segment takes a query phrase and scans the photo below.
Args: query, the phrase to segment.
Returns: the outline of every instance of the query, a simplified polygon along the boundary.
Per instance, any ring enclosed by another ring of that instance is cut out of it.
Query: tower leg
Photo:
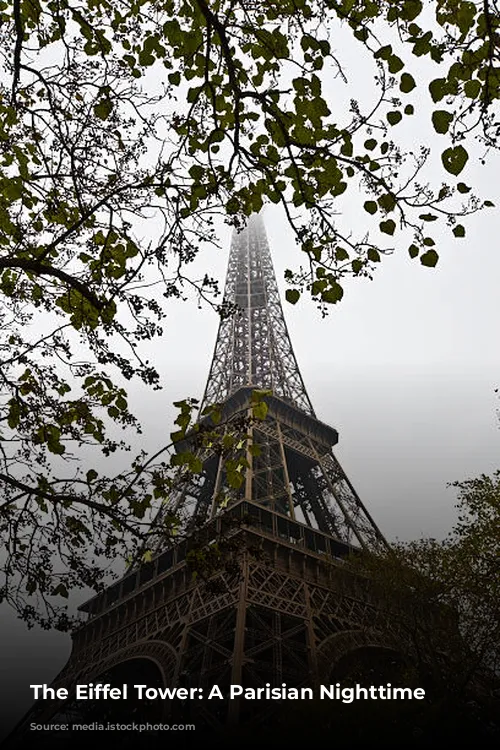
[[[238,605],[236,619],[233,660],[231,674],[231,685],[241,685],[243,676],[243,667],[245,643],[245,633],[247,598],[248,576],[248,560],[247,555],[245,555],[240,585]],[[237,698],[229,701],[228,714],[228,723],[231,725],[237,725],[241,710],[241,698],[239,695]]]

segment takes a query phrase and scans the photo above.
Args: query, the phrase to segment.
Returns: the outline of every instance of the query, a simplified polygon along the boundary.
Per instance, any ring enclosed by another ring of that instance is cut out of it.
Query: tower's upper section
[[[221,321],[207,385],[203,400],[203,406],[224,401],[239,388],[247,386],[272,390],[275,395],[292,404],[308,414],[315,415],[300,374],[286,326],[263,221],[259,216],[252,216],[244,230],[233,234],[223,301],[237,306],[237,312]]]

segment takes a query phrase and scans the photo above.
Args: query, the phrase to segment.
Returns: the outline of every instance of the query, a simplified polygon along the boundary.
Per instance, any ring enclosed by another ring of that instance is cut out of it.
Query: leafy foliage
[[[451,703],[465,705],[473,698],[491,709],[494,705],[493,691],[498,685],[500,650],[500,583],[498,551],[500,536],[500,471],[491,477],[485,476],[453,484],[458,490],[458,521],[453,530],[444,541],[425,539],[395,546],[382,557],[354,560],[353,565],[358,566],[377,583],[391,607],[400,631],[402,653],[410,644],[416,669],[434,701],[443,705]]]
[[[38,617],[29,597],[42,596],[50,614],[41,622],[68,625],[56,617],[53,603],[77,585],[98,586],[104,569],[98,560],[112,561],[136,538],[138,551],[151,518],[171,496],[171,467],[154,468],[157,457],[137,456],[120,476],[96,470],[94,458],[126,449],[140,425],[129,409],[125,382],[136,377],[154,389],[161,385],[146,345],[162,333],[166,298],[182,299],[188,286],[215,305],[216,281],[208,276],[191,279],[189,264],[206,244],[215,242],[212,216],[220,214],[236,227],[267,202],[282,205],[307,266],[287,272],[289,303],[296,304],[305,289],[324,309],[342,299],[345,278],[369,275],[389,250],[384,241],[409,243],[409,255],[430,267],[438,262],[437,242],[428,227],[446,226],[452,237],[463,238],[466,229],[457,219],[492,203],[479,201],[465,182],[454,182],[468,165],[470,139],[476,135],[487,149],[495,148],[498,128],[494,107],[499,96],[498,13],[494,3],[436,0],[426,15],[421,0],[274,0],[264,3],[234,0],[90,0],[79,4],[69,0],[0,0],[0,220],[1,484],[0,527],[6,543],[4,595],[29,623]],[[405,155],[397,136],[424,99],[435,104],[432,122],[441,140],[445,182],[436,189],[424,181],[428,149]],[[373,86],[367,101],[335,106],[348,80],[348,65],[336,55],[337,38],[356,45],[359,59],[372,66]],[[348,201],[363,208],[372,229],[344,226],[337,210]],[[414,63],[424,57],[433,70],[430,81],[421,80]],[[177,458],[178,471],[198,471],[198,458]],[[82,549],[90,549],[93,563],[83,563]],[[181,405],[181,432],[187,414]],[[59,568],[51,555],[58,549]]]
[[[203,472],[203,456],[217,451],[225,457],[228,491],[218,500],[222,508],[231,501],[231,494],[240,488],[249,450],[254,454],[259,448],[253,445],[248,431],[254,421],[264,419],[267,411],[264,391],[254,391],[252,414],[232,415],[230,422],[221,421],[219,406],[207,407],[201,414],[201,421],[197,421],[198,400],[189,399],[178,402],[177,430],[171,434],[172,442],[151,455],[142,452],[131,461],[129,470],[110,476],[92,469],[84,472],[83,461],[72,478],[64,479],[54,475],[56,466],[46,458],[45,448],[56,454],[65,453],[60,430],[54,427],[45,444],[41,441],[23,451],[26,456],[40,461],[39,470],[19,479],[19,467],[10,465],[4,450],[6,467],[0,475],[5,492],[0,508],[0,530],[6,541],[2,563],[4,582],[0,590],[0,601],[7,601],[27,624],[66,630],[74,626],[74,618],[69,616],[66,601],[71,591],[88,588],[100,591],[109,579],[117,576],[115,561],[134,566],[150,562],[157,547],[172,538],[180,539],[185,530],[182,515],[174,510],[185,487]],[[191,547],[200,559],[189,560],[194,571],[203,575],[207,568],[203,553],[191,539]],[[228,553],[228,544],[221,539],[219,546],[223,552]],[[113,444],[106,440],[97,440],[107,450]],[[171,450],[177,443],[180,447],[176,453]],[[81,447],[85,440],[81,437],[77,439]],[[227,553],[223,562],[230,565]],[[191,522],[190,535],[196,530]]]
[[[450,200],[457,187],[436,191],[415,182],[428,153],[406,157],[395,141],[397,126],[415,111],[401,100],[426,84],[411,73],[412,58],[428,58],[441,75],[428,81],[430,99],[441,107],[432,113],[433,126],[449,140],[442,150],[442,166],[451,177],[461,174],[469,156],[463,140],[474,130],[487,147],[495,147],[498,127],[493,107],[499,92],[498,17],[494,3],[435,0],[431,25],[419,0],[318,0],[310,4],[300,0],[266,4],[197,0],[132,0],[119,6],[107,0],[87,3],[84,12],[67,0],[44,3],[18,0],[1,6],[6,67],[11,85],[4,85],[2,103],[2,141],[8,145],[3,168],[5,244],[16,249],[16,258],[1,259],[7,290],[21,271],[33,274],[33,281],[45,276],[67,293],[52,300],[68,314],[77,328],[115,320],[116,305],[128,298],[130,276],[150,261],[165,265],[165,253],[172,246],[182,262],[196,252],[201,240],[213,240],[204,219],[214,210],[223,210],[236,225],[267,202],[281,203],[311,264],[310,273],[292,280],[312,284],[319,267],[331,271],[321,278],[334,284],[347,275],[367,273],[375,261],[367,252],[379,247],[376,238],[358,237],[334,218],[336,198],[360,192],[377,197],[381,212],[400,230],[412,230],[416,246],[423,246],[422,208],[430,209],[445,222],[480,207],[472,198],[462,205]],[[372,61],[377,104],[369,109],[352,100],[349,112],[334,111],[336,84],[348,76],[332,47],[337,34],[352,36],[366,62]],[[131,237],[132,217],[144,214],[146,205],[163,217],[164,229],[158,246],[147,249]],[[63,264],[71,258],[71,270],[61,277]]]

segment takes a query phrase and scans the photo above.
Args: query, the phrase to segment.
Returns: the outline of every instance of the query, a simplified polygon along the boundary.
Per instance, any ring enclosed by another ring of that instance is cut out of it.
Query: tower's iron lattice
[[[318,529],[342,542],[374,549],[385,543],[381,534],[331,450],[338,440],[338,432],[317,419],[302,379],[293,350],[284,317],[263,221],[258,215],[251,218],[246,229],[233,235],[224,298],[226,305],[237,311],[221,320],[202,407],[216,403],[224,403],[226,419],[250,406],[252,389],[270,390],[273,396],[267,400],[269,408],[267,420],[252,427],[252,439],[259,449],[259,456],[251,456],[240,497]],[[226,496],[224,456],[208,459],[203,482],[186,489],[178,502],[198,525],[219,511],[217,499]]]
[[[229,307],[237,306],[238,313],[227,317],[221,321],[209,376],[203,401],[205,405],[224,401],[240,388],[249,386],[272,390],[275,395],[309,415],[315,416],[300,373],[288,333],[283,313],[263,221],[260,217],[252,217],[245,231],[233,235],[228,267],[224,299]]]
[[[223,511],[217,499],[225,496],[227,481],[224,455],[204,450],[202,476],[179,493],[176,503],[190,516],[198,544],[210,545],[225,536],[237,551],[237,565],[216,570],[208,583],[193,578],[189,563],[190,540],[159,550],[154,558],[81,607],[88,619],[73,635],[72,657],[54,684],[72,689],[75,684],[95,681],[161,684],[169,687],[185,685],[202,689],[203,698],[180,705],[167,701],[148,706],[129,702],[123,709],[128,717],[160,718],[188,711],[191,718],[213,728],[229,722],[264,722],[277,703],[262,701],[228,700],[225,691],[230,683],[256,688],[266,685],[313,686],[333,680],[336,667],[349,652],[368,646],[391,646],[391,626],[365,582],[348,573],[344,560],[356,548],[378,549],[387,544],[331,450],[338,440],[337,431],[317,419],[302,380],[285,322],[262,218],[253,217],[244,231],[233,235],[224,300],[237,311],[221,320],[203,404],[222,403],[226,421],[250,408],[254,389],[269,389],[267,418],[251,426],[253,443],[260,447],[258,454],[250,457],[244,483]],[[58,711],[66,716],[80,715],[83,707],[73,700],[66,704],[45,702],[36,708],[40,720]],[[224,693],[224,700],[206,700],[211,686],[218,685]]]

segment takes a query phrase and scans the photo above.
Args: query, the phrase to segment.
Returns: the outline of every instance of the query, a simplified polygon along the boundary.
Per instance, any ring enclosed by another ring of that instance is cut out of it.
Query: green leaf
[[[54,596],[60,596],[64,598],[68,598],[68,591],[65,585],[61,583],[60,583],[53,589],[52,594]]]
[[[440,78],[432,81],[429,86],[429,89],[433,102],[437,103],[439,101],[448,93],[447,82],[446,78]]]
[[[262,420],[266,418],[268,411],[268,405],[263,401],[255,403],[252,404],[252,415],[255,419]]]
[[[325,303],[334,304],[342,299],[344,293],[342,287],[335,281],[331,283],[329,288],[322,293],[321,298]]]
[[[353,153],[353,147],[352,142],[350,138],[350,136],[346,136],[343,144],[341,148],[341,152],[343,156],[351,157]]]
[[[379,227],[381,232],[391,235],[393,235],[396,227],[396,222],[392,219],[388,219],[388,220],[380,222]]]
[[[240,203],[236,197],[232,197],[227,201],[226,206],[227,213],[231,215],[237,214],[240,208]]]
[[[23,181],[19,178],[15,178],[9,179],[2,180],[2,192],[4,196],[8,198],[8,200],[13,202],[21,198],[23,193]]]
[[[387,213],[393,210],[396,205],[396,198],[392,194],[388,193],[383,195],[378,199],[378,203]]]
[[[457,189],[459,193],[465,194],[470,192],[471,188],[464,183],[460,181],[457,185]]]
[[[326,287],[328,283],[326,279],[317,279],[312,283],[311,288],[311,294],[314,296],[320,294]]]
[[[10,407],[7,420],[8,424],[11,429],[15,429],[19,425],[21,413],[19,402],[14,398],[9,401]]]
[[[450,173],[454,175],[460,174],[468,160],[468,154],[464,147],[460,145],[448,148],[442,153],[441,157],[444,168]]]
[[[423,221],[430,222],[436,221],[438,217],[436,215],[432,214],[428,213],[430,214],[425,214],[419,215],[419,218],[423,220]]]
[[[465,233],[465,229],[463,225],[458,224],[453,228],[453,232],[454,236],[458,238],[462,238],[465,237],[466,231]]]
[[[285,295],[286,300],[293,305],[296,304],[300,297],[300,293],[298,290],[294,289],[287,289]]]
[[[473,79],[465,82],[464,87],[464,92],[467,97],[472,99],[477,98],[481,90],[481,83],[478,79]]]
[[[103,121],[107,119],[111,113],[113,109],[113,105],[109,98],[104,98],[99,103],[94,106],[94,112],[97,117]]]
[[[438,261],[438,254],[434,249],[430,249],[423,254],[420,258],[420,262],[427,267],[435,267]]]
[[[435,110],[432,115],[432,122],[435,129],[437,133],[444,134],[448,131],[450,125],[453,120],[453,115],[445,110]]]
[[[407,115],[413,115],[414,113],[414,106],[411,104],[407,104],[404,109],[404,113]]]
[[[374,58],[377,59],[389,60],[392,54],[392,46],[390,45],[386,45],[386,46],[379,48],[379,50],[378,51],[374,53]]]
[[[378,209],[377,203],[374,201],[366,201],[364,204],[364,210],[371,214],[375,214]]]
[[[252,402],[259,403],[263,401],[266,397],[270,397],[273,395],[273,391],[270,389],[258,389],[252,389],[251,398]]]
[[[377,143],[378,142],[374,139],[372,138],[365,141],[364,146],[367,150],[372,150],[376,147]]]
[[[380,262],[380,255],[376,248],[370,247],[368,250],[367,255],[368,259],[373,262]]]
[[[412,259],[418,256],[419,254],[419,247],[412,243],[408,249],[409,254]]]
[[[402,117],[402,116],[401,112],[394,110],[387,113],[386,117],[390,125],[393,126],[397,124],[401,121]]]
[[[393,54],[389,57],[388,62],[388,66],[390,73],[395,74],[399,72],[404,66],[403,61],[397,56]]]
[[[416,86],[415,80],[414,80],[413,76],[406,72],[402,74],[399,89],[404,93],[408,93],[412,91]]]
[[[404,0],[402,7],[398,9],[401,18],[406,21],[413,21],[422,11],[423,6],[421,0]]]
[[[174,432],[170,433],[170,437],[173,443],[175,443],[181,440],[185,437],[185,431],[183,430],[179,430]]]

